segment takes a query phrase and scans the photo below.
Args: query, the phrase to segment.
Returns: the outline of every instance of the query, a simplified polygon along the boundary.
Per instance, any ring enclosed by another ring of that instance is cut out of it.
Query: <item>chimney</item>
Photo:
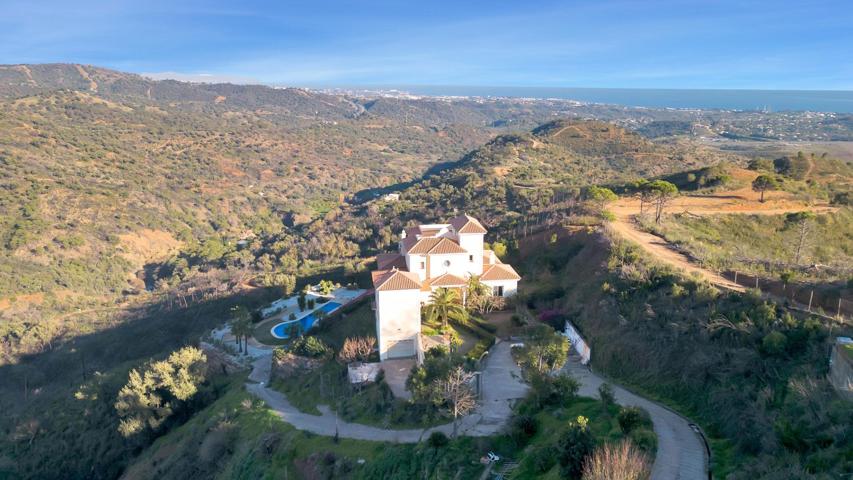
[[[405,239],[407,236],[406,230],[404,227],[401,232],[401,239]]]

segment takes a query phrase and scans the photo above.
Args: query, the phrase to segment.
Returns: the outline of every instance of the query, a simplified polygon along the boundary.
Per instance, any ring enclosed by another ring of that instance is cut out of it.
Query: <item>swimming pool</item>
[[[280,323],[274,326],[271,330],[272,335],[277,338],[284,339],[289,338],[288,332],[294,324],[298,324],[301,331],[305,332],[313,326],[317,319],[314,312],[323,311],[328,315],[342,306],[342,304],[340,303],[330,301],[322,305],[304,317],[296,320],[293,320]]]

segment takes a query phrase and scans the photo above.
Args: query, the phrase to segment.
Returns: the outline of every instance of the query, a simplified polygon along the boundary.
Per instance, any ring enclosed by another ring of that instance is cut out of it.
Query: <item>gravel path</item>
[[[658,446],[651,476],[651,480],[700,480],[707,479],[707,454],[703,441],[698,433],[693,430],[688,420],[661,405],[634,394],[612,383],[617,403],[628,406],[637,406],[643,408],[650,414],[658,441]],[[598,387],[606,381],[578,362],[572,360],[563,369],[578,380],[581,386],[578,395],[598,398]]]

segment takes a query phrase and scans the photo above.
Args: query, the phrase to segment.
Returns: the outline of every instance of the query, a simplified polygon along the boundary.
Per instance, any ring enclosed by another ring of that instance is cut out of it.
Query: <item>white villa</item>
[[[429,301],[430,293],[439,288],[459,288],[463,292],[470,275],[478,275],[482,283],[491,287],[495,296],[508,297],[515,294],[520,277],[510,265],[503,264],[492,251],[484,249],[484,236],[487,231],[477,219],[464,215],[452,219],[446,224],[431,224],[408,228],[402,231],[398,253],[381,254],[377,256],[378,271],[372,272],[375,297],[377,341],[381,360],[417,356],[422,353],[421,332],[421,306]]]

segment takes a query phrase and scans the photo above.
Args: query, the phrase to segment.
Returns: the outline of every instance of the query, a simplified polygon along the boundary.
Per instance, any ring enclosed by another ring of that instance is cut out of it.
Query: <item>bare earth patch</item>
[[[164,258],[178,249],[184,243],[174,238],[169,232],[160,230],[148,229],[143,229],[135,232],[119,235],[120,243],[119,247],[123,257],[139,268],[141,268],[147,262]]]
[[[749,186],[736,190],[717,192],[712,195],[684,195],[673,200],[666,208],[666,213],[688,213],[694,215],[737,214],[753,214],[774,215],[800,211],[831,212],[837,210],[827,204],[808,204],[793,197],[790,193],[779,191],[767,192],[763,203],[759,202],[759,193],[753,191]],[[656,259],[693,275],[697,275],[717,286],[743,292],[743,287],[706,268],[701,267],[684,254],[674,248],[664,238],[641,230],[634,220],[639,213],[639,199],[631,197],[624,197],[613,203],[609,209],[616,217],[609,225],[612,231],[624,238],[638,244]]]

